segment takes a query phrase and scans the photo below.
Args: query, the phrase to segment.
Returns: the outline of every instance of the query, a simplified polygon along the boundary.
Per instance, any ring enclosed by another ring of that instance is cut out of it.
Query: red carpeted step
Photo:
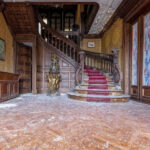
[[[107,84],[107,81],[90,81],[87,83],[92,84]]]
[[[88,74],[89,77],[100,77],[98,76],[102,77],[106,77],[102,74]]]
[[[86,70],[86,72],[92,73],[90,72],[95,73],[99,73],[99,71],[97,70]]]
[[[88,90],[88,94],[97,95],[109,95],[109,92],[107,91],[98,91],[92,90]]]
[[[90,102],[110,102],[111,101],[110,98],[100,97],[101,98],[93,97],[87,97],[87,101]]]
[[[108,85],[88,85],[88,89],[108,89]]]
[[[106,97],[103,97],[105,95],[109,96],[107,95],[109,95],[108,86],[106,78],[106,76],[102,73],[97,70],[94,70],[90,68],[86,68],[85,66],[86,69],[85,70],[87,73],[89,78],[89,82],[87,83],[89,83],[88,88],[89,89],[88,92],[89,95],[98,95],[102,97],[88,97],[87,96],[87,101],[90,102],[110,102],[110,98]],[[89,90],[91,89],[97,89],[95,90]]]
[[[89,80],[100,80],[98,79],[106,80],[106,77],[104,76],[94,76],[96,77],[92,76],[89,76]]]

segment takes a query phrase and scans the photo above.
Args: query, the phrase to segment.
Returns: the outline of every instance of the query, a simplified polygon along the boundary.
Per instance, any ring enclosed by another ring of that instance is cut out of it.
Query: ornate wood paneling
[[[19,90],[20,94],[29,93],[31,92],[31,85],[32,79],[31,81],[32,73],[31,66],[32,62],[31,61],[32,53],[32,49],[29,47],[22,44],[19,44],[18,42],[17,47],[17,66],[16,70],[17,72],[20,76],[19,86]]]
[[[49,74],[49,70],[51,62],[51,55],[54,54],[58,57],[59,61],[60,71],[61,76],[60,89],[59,88],[60,93],[65,93],[73,90],[73,89],[75,85],[75,69],[73,65],[71,64],[74,62],[70,63],[70,60],[67,60],[67,57],[63,57],[63,55],[57,52],[55,47],[49,45],[49,43],[47,47],[47,43],[38,39],[37,46],[37,92],[40,93],[47,93],[48,88],[48,84],[47,75]]]
[[[19,75],[17,74],[8,73],[0,72],[0,102],[7,100],[11,98],[17,97],[19,94]]]

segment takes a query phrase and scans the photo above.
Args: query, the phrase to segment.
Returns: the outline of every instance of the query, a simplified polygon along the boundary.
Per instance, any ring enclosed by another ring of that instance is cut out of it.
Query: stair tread
[[[99,95],[85,94],[81,94],[73,92],[70,92],[67,94],[71,95],[83,97],[89,97],[102,98],[130,98],[130,96],[129,95],[125,95],[123,94],[118,96],[104,95]]]
[[[81,87],[84,86],[88,86],[86,87],[91,86],[102,86],[115,87],[115,85],[113,84],[89,84],[91,85],[87,84],[82,84]]]
[[[112,91],[116,92],[120,92],[121,91],[122,92],[124,90],[118,89],[113,89],[115,90],[109,89],[94,89],[80,88],[76,87],[75,90],[80,90],[85,91],[83,90],[92,91],[103,91],[114,92]]]

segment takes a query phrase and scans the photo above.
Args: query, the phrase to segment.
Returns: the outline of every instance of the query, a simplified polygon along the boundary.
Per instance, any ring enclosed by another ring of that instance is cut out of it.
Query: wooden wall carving
[[[19,76],[18,74],[14,74],[10,73],[0,72],[0,102],[2,102],[9,99],[16,97],[19,95]]]
[[[47,93],[48,87],[47,74],[48,76],[51,60],[51,55],[54,54],[59,58],[60,72],[61,76],[60,89],[60,93],[65,93],[73,90],[73,89],[75,85],[75,73],[76,69],[75,66],[75,62],[68,57],[68,58],[64,55],[66,54],[61,54],[61,52],[58,53],[56,48],[45,42],[39,37],[38,39],[37,46],[37,92],[40,93]]]

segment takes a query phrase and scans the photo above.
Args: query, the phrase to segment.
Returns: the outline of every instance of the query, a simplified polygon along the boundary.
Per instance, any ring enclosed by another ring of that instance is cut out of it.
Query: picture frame
[[[4,61],[5,59],[5,42],[1,37],[0,39],[0,60]]]
[[[88,48],[94,48],[95,46],[95,42],[88,42]]]

